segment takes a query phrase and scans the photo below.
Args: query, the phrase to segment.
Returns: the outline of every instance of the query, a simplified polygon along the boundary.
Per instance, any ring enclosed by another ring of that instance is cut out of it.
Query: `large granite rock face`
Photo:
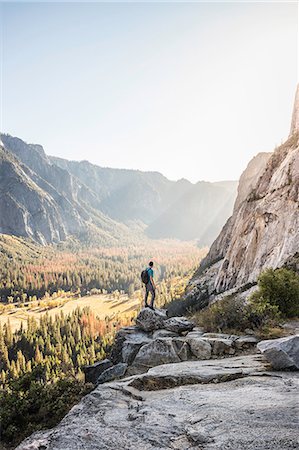
[[[207,256],[202,262],[200,267],[191,281],[188,295],[196,295],[200,300],[202,291],[215,294],[228,291],[256,281],[261,271],[268,267],[277,268],[283,265],[298,252],[299,232],[299,134],[298,121],[299,95],[297,92],[291,134],[287,141],[276,149],[272,154],[260,154],[251,161],[240,179],[237,198],[233,214],[224,227],[218,237],[214,242]]]
[[[91,229],[100,235],[104,242],[114,242],[129,235],[129,230],[123,225],[118,224],[103,214],[100,210],[100,202],[93,192],[66,170],[51,162],[41,146],[26,143],[20,139],[7,135],[1,134],[0,149],[0,233],[30,238],[40,244],[56,243],[65,240],[68,236],[73,235],[84,237]]]
[[[294,370],[299,370],[299,335],[295,335],[279,339],[268,340],[262,341],[258,343],[257,347],[262,353],[265,357],[270,363],[273,368],[277,370],[289,369]]]
[[[294,104],[292,118],[290,133],[290,136],[299,131],[299,84],[297,87]]]
[[[298,431],[298,407],[297,396],[299,381],[294,373],[281,373],[280,377],[263,376],[263,362],[255,357],[248,357],[226,359],[214,361],[195,361],[160,366],[150,370],[147,374],[100,385],[96,389],[81,400],[55,428],[35,433],[18,446],[16,450],[112,450],[116,449],[129,450],[180,450],[197,449],[214,450],[218,449],[241,450],[293,450],[299,446]]]

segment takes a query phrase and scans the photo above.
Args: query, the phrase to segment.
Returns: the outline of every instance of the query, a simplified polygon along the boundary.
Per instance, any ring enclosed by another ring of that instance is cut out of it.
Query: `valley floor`
[[[14,308],[0,315],[0,326],[6,324],[9,318],[10,321],[12,332],[20,328],[21,322],[25,328],[28,317],[39,320],[41,316],[47,312],[53,318],[61,312],[68,314],[72,312],[77,308],[89,307],[99,319],[103,320],[107,317],[112,318],[115,316],[119,316],[130,315],[137,310],[140,304],[140,300],[136,297],[130,298],[126,295],[121,295],[118,297],[108,294],[102,294],[98,295],[92,295],[79,298],[72,298],[68,297],[64,298],[58,298],[54,300],[36,302],[35,306],[31,305],[29,309],[25,307]],[[53,302],[60,304],[55,307],[50,307]]]

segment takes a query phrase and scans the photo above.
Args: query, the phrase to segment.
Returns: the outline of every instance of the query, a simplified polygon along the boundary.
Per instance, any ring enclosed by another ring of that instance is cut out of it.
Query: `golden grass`
[[[140,300],[138,297],[130,298],[126,295],[120,295],[118,299],[109,294],[101,294],[99,295],[92,295],[79,298],[58,298],[54,300],[43,300],[40,302],[36,302],[32,308],[25,307],[15,308],[6,311],[0,315],[0,324],[2,325],[9,320],[13,331],[20,328],[21,323],[23,322],[23,326],[26,326],[27,318],[32,317],[39,321],[41,316],[47,312],[50,316],[54,317],[62,311],[64,314],[68,314],[75,310],[78,307],[83,308],[88,307],[101,319],[108,317],[112,318],[116,316],[130,316],[136,311],[138,311],[140,304]],[[51,307],[51,302],[61,302],[60,306]]]

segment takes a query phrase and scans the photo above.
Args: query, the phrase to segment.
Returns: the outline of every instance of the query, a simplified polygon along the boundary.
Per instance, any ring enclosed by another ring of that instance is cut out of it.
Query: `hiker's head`
[[[149,267],[153,267],[154,264],[153,261],[150,261],[149,263]]]

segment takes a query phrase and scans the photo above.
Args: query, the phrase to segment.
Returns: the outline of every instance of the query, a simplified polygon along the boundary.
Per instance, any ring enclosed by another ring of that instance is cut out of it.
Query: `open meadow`
[[[140,299],[137,295],[131,299],[125,294],[116,296],[113,294],[101,294],[97,295],[91,295],[79,298],[70,297],[58,298],[55,300],[46,300],[37,302],[28,306],[9,308],[0,316],[0,326],[3,326],[9,319],[12,331],[19,329],[22,322],[25,329],[28,318],[33,318],[38,321],[46,313],[53,318],[62,312],[66,315],[72,312],[78,308],[83,309],[89,307],[96,317],[102,320],[108,318],[113,320],[113,317],[128,317],[133,315],[138,309],[140,305]],[[53,307],[53,303],[58,306]]]

